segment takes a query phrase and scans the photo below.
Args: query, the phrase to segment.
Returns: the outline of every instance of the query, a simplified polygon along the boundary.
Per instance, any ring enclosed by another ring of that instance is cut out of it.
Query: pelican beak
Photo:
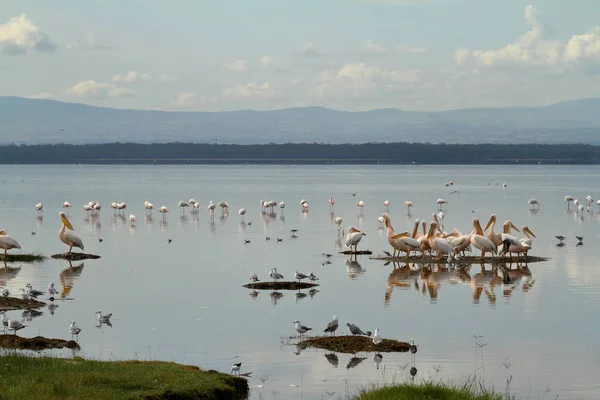
[[[67,216],[61,216],[61,219],[62,221],[68,229],[73,230],[74,230],[73,227],[70,222],[66,217]]]
[[[409,235],[408,232],[404,232],[399,234],[398,234],[392,237],[392,239],[398,239],[403,237],[407,237]]]
[[[531,235],[535,238],[536,238],[536,235],[527,227],[526,226],[523,230],[527,232],[527,233]]]
[[[495,216],[491,216],[489,220],[484,229],[484,231],[488,231],[487,230],[496,220]]]
[[[518,232],[522,232],[511,222],[510,224],[511,228],[517,231]]]

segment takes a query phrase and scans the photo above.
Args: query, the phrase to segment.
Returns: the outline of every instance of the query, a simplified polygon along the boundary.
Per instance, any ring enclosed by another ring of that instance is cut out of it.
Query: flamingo
[[[166,220],[166,215],[169,211],[167,207],[166,206],[162,206],[159,208],[159,212],[162,213],[163,217],[163,220]]]
[[[448,204],[449,203],[445,200],[441,198],[438,198],[436,202],[438,205],[440,211],[441,211],[444,204]]]
[[[145,201],[144,205],[147,212],[149,212],[151,215],[154,208],[153,204],[150,202],[149,201]]]
[[[573,202],[574,198],[572,196],[568,195],[566,196],[565,196],[564,200],[567,204],[567,210],[571,209],[570,208],[570,203]]]
[[[328,201],[328,202],[330,205],[330,211],[333,211],[335,202],[333,197],[330,197]]]
[[[183,201],[180,201],[178,204],[178,208],[179,206],[182,210],[182,215],[185,215],[185,207],[188,207],[189,205],[189,204]]]
[[[67,210],[67,214],[68,216],[68,211],[70,207],[71,209],[71,204],[67,201],[63,202],[63,203],[61,207],[64,208],[68,209]]]
[[[282,216],[283,215],[284,209],[286,205],[284,201],[282,201],[279,203],[279,207],[281,211]]]
[[[390,203],[389,200],[385,200],[383,204],[384,204],[385,211],[388,212],[389,212],[389,207]]]
[[[97,203],[93,206],[93,208],[96,213],[96,215],[99,215],[100,211],[102,207],[101,204]]]
[[[344,230],[341,224],[342,224],[343,220],[341,217],[336,217],[334,221],[335,223],[338,227],[338,233],[343,236],[344,232]]]
[[[528,200],[528,204],[532,206],[532,209],[538,208],[539,210],[539,202],[535,198],[531,198]]]
[[[361,216],[364,212],[364,209],[365,205],[364,201],[360,200],[357,204],[357,205],[359,208],[359,213]]]
[[[216,208],[216,204],[211,200],[208,205],[207,208],[211,217],[214,217],[214,212]]]
[[[136,216],[134,214],[130,214],[129,217],[131,227],[135,227],[136,220]]]
[[[113,209],[113,216],[116,213],[118,206],[116,202],[112,202],[110,205],[110,208]]]
[[[220,201],[218,204],[219,208],[220,206],[222,210],[222,215],[225,216],[226,210],[227,209],[228,211],[228,203],[224,201]]]
[[[404,202],[406,203],[404,203],[407,209],[407,214],[410,215],[410,209],[413,205],[412,201],[408,200],[406,201]]]
[[[40,215],[40,213],[43,213],[43,203],[40,202],[35,205],[35,209],[38,211],[38,215]]]

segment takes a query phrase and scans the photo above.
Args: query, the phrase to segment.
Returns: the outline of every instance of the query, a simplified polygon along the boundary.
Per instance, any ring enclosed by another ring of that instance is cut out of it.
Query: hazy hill
[[[219,142],[246,144],[255,143],[318,142],[333,143],[395,142],[468,143],[576,143],[600,144],[600,99],[587,99],[565,102],[546,107],[482,108],[432,112],[412,112],[393,109],[383,109],[361,112],[344,112],[318,107],[296,108],[268,111],[200,112],[173,112],[111,109],[49,100],[38,100],[14,97],[0,97],[0,144],[17,143],[70,143],[74,144],[120,142],[156,143],[177,141],[181,142],[214,143],[217,138]]]

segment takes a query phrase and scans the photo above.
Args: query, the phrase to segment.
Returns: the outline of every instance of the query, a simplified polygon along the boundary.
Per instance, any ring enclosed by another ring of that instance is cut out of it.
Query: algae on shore
[[[41,254],[37,253],[7,253],[6,257],[5,259],[4,254],[0,254],[0,261],[9,262],[43,262],[46,257]]]
[[[250,289],[267,290],[296,290],[312,288],[320,285],[319,284],[308,282],[286,281],[266,281],[264,282],[257,282],[249,283],[242,286]]]
[[[97,259],[101,258],[99,255],[82,253],[70,253],[69,255],[61,253],[57,254],[55,254],[51,256],[52,258],[57,259],[64,259],[68,260],[75,261],[90,259]]]
[[[73,340],[53,339],[38,336],[31,338],[27,338],[12,334],[0,334],[0,347],[9,348],[29,350],[35,350],[58,349],[64,348],[75,349],[80,349],[79,344]]]
[[[32,309],[40,308],[46,305],[46,303],[32,299],[25,299],[13,297],[6,297],[2,296],[0,299],[0,310]]]
[[[344,335],[346,336],[325,336],[308,338],[297,344],[300,346],[315,347],[324,349],[335,352],[348,353],[353,354],[360,351],[371,352],[408,352],[411,346],[410,343],[397,341],[392,339],[384,339],[380,344],[374,344],[372,338],[364,336]]]

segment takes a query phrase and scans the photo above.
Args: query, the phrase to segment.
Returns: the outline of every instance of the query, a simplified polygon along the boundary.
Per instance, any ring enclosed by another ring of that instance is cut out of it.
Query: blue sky
[[[493,1],[489,0],[305,0],[298,2],[278,0],[228,1],[181,0],[172,2],[150,0],[89,2],[64,0],[57,2],[3,0],[0,10],[0,95],[46,98],[110,107],[173,110],[201,110],[274,109],[298,106],[322,106],[350,111],[388,107],[412,110],[436,110],[473,107],[545,105],[565,100],[596,96],[600,89],[600,2],[596,0]]]

